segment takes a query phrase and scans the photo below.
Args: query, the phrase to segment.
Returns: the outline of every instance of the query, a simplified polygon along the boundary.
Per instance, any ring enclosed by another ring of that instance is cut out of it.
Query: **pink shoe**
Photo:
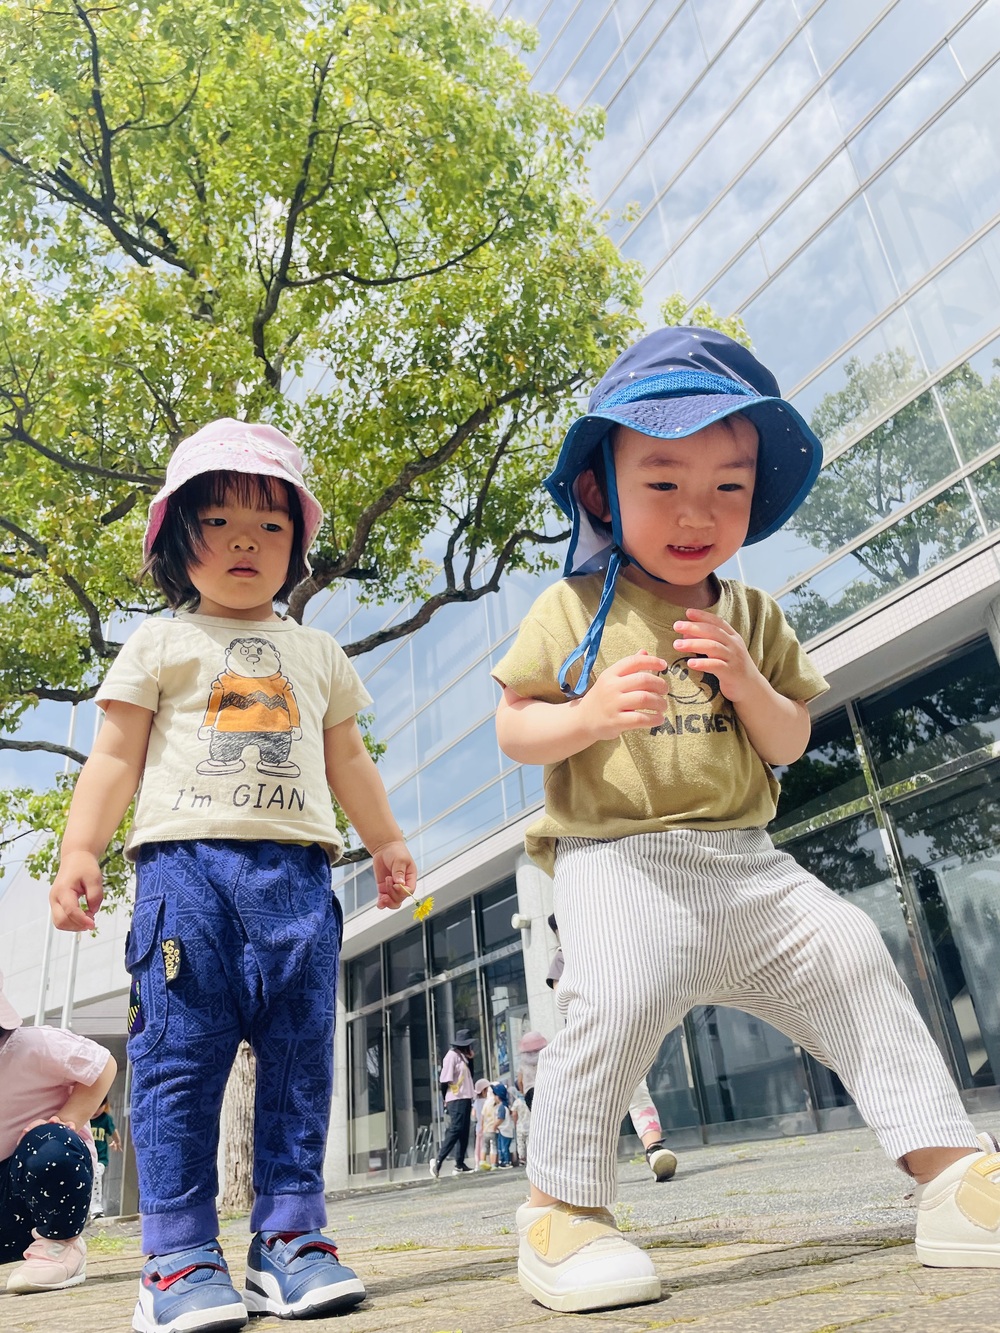
[[[34,1240],[23,1253],[26,1262],[13,1270],[7,1279],[7,1291],[14,1293],[40,1292],[67,1288],[84,1283],[86,1276],[86,1245],[81,1235],[64,1241],[42,1237],[33,1229]]]

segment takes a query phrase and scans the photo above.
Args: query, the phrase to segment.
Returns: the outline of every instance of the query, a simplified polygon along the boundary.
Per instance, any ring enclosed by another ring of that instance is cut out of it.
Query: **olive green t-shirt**
[[[619,576],[592,678],[614,663],[644,649],[668,662],[668,711],[662,726],[627,732],[616,740],[602,741],[544,770],[545,812],[526,832],[526,852],[550,875],[554,868],[556,841],[562,836],[608,839],[677,827],[712,829],[764,827],[774,816],[779,788],[769,765],[753,749],[731,703],[721,694],[715,677],[687,669],[686,658],[675,650],[673,621],[685,618],[685,608],[665,601]],[[517,639],[493,670],[493,678],[519,695],[563,707],[567,701],[556,681],[562,662],[583,637],[596,612],[603,584],[603,572],[561,580],[539,596],[522,624]],[[741,635],[755,664],[774,689],[786,698],[808,702],[829,687],[809,660],[776,602],[766,593],[734,581],[718,580],[719,598],[710,608]]]

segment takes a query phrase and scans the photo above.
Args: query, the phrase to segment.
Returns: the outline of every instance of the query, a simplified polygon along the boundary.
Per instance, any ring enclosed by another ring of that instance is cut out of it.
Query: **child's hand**
[[[77,1125],[72,1120],[64,1120],[56,1114],[46,1119],[42,1118],[36,1119],[23,1127],[20,1137],[21,1138],[35,1128],[50,1124],[61,1125],[77,1133]]]
[[[96,915],[103,901],[103,877],[97,857],[88,852],[78,851],[63,856],[58,873],[50,889],[49,898],[53,921],[57,929],[72,931],[94,930]],[[86,900],[86,909],[81,904],[81,900]]]
[[[377,908],[398,908],[402,902],[413,895],[417,879],[417,868],[404,841],[400,839],[388,842],[375,849],[373,856],[373,869],[378,889]]]
[[[738,704],[749,691],[764,678],[751,659],[744,640],[729,624],[713,613],[703,609],[687,609],[688,619],[674,622],[674,628],[682,637],[674,641],[674,647],[678,652],[695,654],[687,659],[689,669],[712,673],[718,678],[722,694],[733,704]]]
[[[667,711],[666,697],[667,684],[660,674],[668,665],[665,660],[642,651],[615,663],[602,672],[580,702],[595,740],[615,740],[626,731],[648,729],[662,724]]]

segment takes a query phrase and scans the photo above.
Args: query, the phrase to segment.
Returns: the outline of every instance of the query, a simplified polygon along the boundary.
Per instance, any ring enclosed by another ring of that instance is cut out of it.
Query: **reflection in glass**
[[[946,46],[908,78],[887,104],[850,141],[850,152],[862,179],[870,176],[962,85],[962,74],[950,49]]]
[[[494,702],[487,720],[474,731],[449,747],[441,756],[421,770],[419,775],[422,821],[427,824],[460,800],[467,794],[500,774],[499,751],[493,717]],[[493,684],[485,677],[484,689],[489,689]]]
[[[424,956],[422,927],[418,924],[389,941],[386,947],[387,961],[387,982],[389,994],[394,994],[426,980],[427,975]]]
[[[668,1034],[662,1043],[647,1077],[647,1082],[655,1105],[669,1138],[669,1131],[701,1123],[685,1056],[683,1027],[678,1027]]]
[[[382,999],[381,949],[377,947],[349,961],[347,965],[347,1003],[350,1010],[358,1010]]]
[[[519,939],[519,934],[511,927],[511,917],[518,909],[516,883],[512,876],[480,896],[480,951],[484,954]]]
[[[706,1119],[709,1124],[751,1120],[797,1112],[808,1109],[803,1067],[792,1042],[769,1024],[739,1010],[717,1005],[693,1008],[686,1021],[690,1050],[700,1072],[701,1089],[706,1108]]]
[[[900,894],[887,859],[880,832],[873,814],[864,813],[783,844],[782,850],[789,852],[802,866],[822,882],[866,913],[877,925],[896,967],[910,991],[926,1022],[928,1018],[927,1000],[911,945]]]
[[[388,1168],[388,1126],[387,1122],[382,1010],[353,1021],[349,1026],[350,1102],[349,1111],[349,1151],[352,1173],[361,1175]]]
[[[958,463],[934,394],[930,389],[906,405],[847,450],[826,464],[806,500],[788,523],[791,531],[818,549],[831,554],[918,497],[956,469]],[[918,369],[901,365],[901,356],[885,356],[866,366],[854,361],[848,365],[849,383],[842,391],[823,400],[813,414],[810,424],[823,441],[845,434],[860,401],[881,397],[909,375],[916,377]]]
[[[393,1005],[389,1011],[389,1051],[392,1094],[392,1131],[389,1145],[389,1166],[410,1167],[429,1160],[434,1116],[437,1108],[435,1092],[437,1070],[431,1067],[429,1030],[426,994],[421,993]]]
[[[906,303],[906,310],[929,368],[934,370],[964,355],[969,347],[996,333],[997,310],[1000,306],[1000,227],[995,227],[917,291]]]
[[[432,973],[437,973],[454,968],[472,959],[475,955],[473,932],[472,903],[467,900],[447,911],[434,914],[428,921]]]
[[[486,1015],[489,1038],[489,1051],[482,1054],[482,1068],[496,1074],[498,1080],[512,1085],[517,1069],[517,1054],[520,1037],[531,1028],[528,1016],[527,996],[522,955],[516,954],[491,964],[483,969],[486,997]]]
[[[500,826],[504,819],[504,805],[503,792],[500,782],[495,782],[423,830],[420,836],[421,852],[419,863],[425,872]]]
[[[435,1079],[441,1063],[457,1031],[467,1029],[473,1034],[475,1065],[481,1068],[483,1063],[482,1047],[480,1039],[481,1025],[477,978],[478,974],[474,969],[459,977],[451,979],[431,988],[436,1042],[436,1058],[431,1060],[435,1068]]]
[[[1000,443],[1000,339],[996,339],[943,379],[937,386],[947,420],[962,458],[969,461]]]
[[[988,0],[950,39],[949,44],[953,50],[966,77],[970,78],[1000,50],[1000,0]]]
[[[791,766],[775,766],[774,774],[781,785],[777,816],[768,828],[772,835],[780,830],[805,821],[866,795],[867,789],[859,755],[846,711],[841,709],[822,718],[813,725],[808,751]]]
[[[964,1086],[995,1085],[1000,1067],[1000,871],[1000,765],[994,764],[968,773],[926,793],[914,794],[892,811],[908,872],[918,892],[946,1003],[944,1011],[959,1061]]]
[[[985,640],[945,662],[889,690],[858,703],[858,709],[879,783],[893,784],[1000,740],[1000,669],[989,641]]]
[[[786,258],[815,232],[858,187],[856,175],[847,152],[843,150],[834,157],[761,234],[760,242],[769,270],[774,272]]]
[[[977,540],[983,534],[966,484],[959,482],[779,600],[787,618],[803,641],[820,633]]]

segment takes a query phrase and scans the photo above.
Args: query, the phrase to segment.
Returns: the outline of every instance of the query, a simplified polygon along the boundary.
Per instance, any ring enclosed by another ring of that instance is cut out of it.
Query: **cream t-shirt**
[[[185,613],[169,618],[148,618],[125,643],[98,692],[98,705],[120,700],[154,712],[145,766],[125,853],[133,860],[143,843],[206,839],[265,840],[321,844],[335,861],[343,850],[325,770],[324,732],[372,703],[348,657],[329,634],[288,620],[242,621]]]
[[[769,765],[757,754],[714,676],[688,672],[685,658],[674,649],[674,621],[685,618],[685,608],[664,601],[620,575],[591,680],[610,665],[643,649],[667,661],[668,711],[662,726],[625,733],[616,740],[602,741],[544,770],[545,812],[526,832],[526,851],[549,874],[553,873],[556,843],[560,836],[612,839],[676,826],[708,829],[762,827],[774,816],[779,788]],[[560,666],[588,629],[600,600],[604,575],[600,573],[561,580],[541,594],[523,622],[515,642],[492,671],[495,679],[521,696],[563,706],[568,702],[556,683]],[[775,601],[762,591],[730,580],[719,580],[719,599],[710,609],[732,626],[746,642],[751,658],[774,689],[787,698],[808,702],[829,687],[811,663]]]

